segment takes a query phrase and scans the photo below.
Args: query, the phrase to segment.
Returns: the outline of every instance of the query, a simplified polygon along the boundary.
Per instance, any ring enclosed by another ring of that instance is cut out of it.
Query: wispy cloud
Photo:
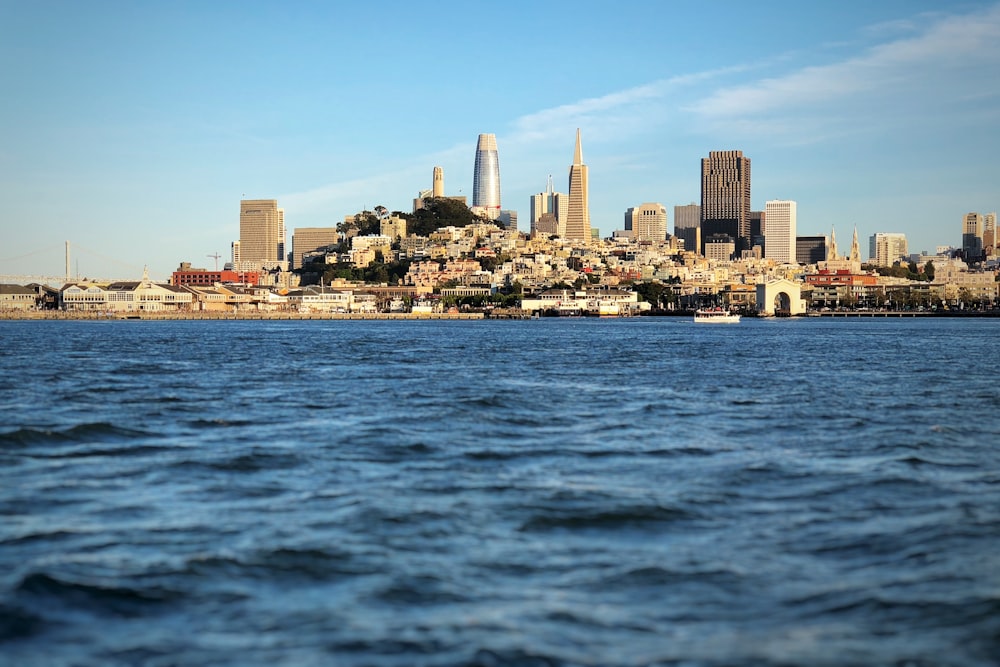
[[[956,75],[968,75],[970,68],[1000,67],[1000,5],[988,10],[966,15],[941,18],[916,36],[891,41],[871,48],[861,56],[826,65],[808,66],[779,77],[767,78],[748,85],[720,89],[686,108],[705,120],[725,121],[805,107],[816,108],[844,102],[863,94],[882,92],[897,94],[901,89],[914,93],[934,94],[933,85],[955,80]],[[998,76],[993,69],[993,79],[981,84],[995,87]],[[905,25],[895,21],[896,31]]]
[[[737,66],[675,76],[600,96],[588,98],[521,116],[514,121],[506,138],[510,142],[534,142],[555,137],[564,141],[567,129],[594,124],[595,118],[604,123],[611,117],[648,112],[658,104],[669,100],[672,93],[680,89],[722,76],[750,69],[750,64]]]
[[[383,204],[392,208],[400,203],[400,184],[419,184],[412,188],[412,197],[416,197],[421,185],[430,188],[432,179],[432,166],[453,163],[473,154],[474,143],[462,143],[441,151],[409,160],[393,169],[384,171],[380,170],[373,175],[340,180],[312,189],[280,195],[279,199],[286,210],[301,213],[334,210],[338,207],[366,207],[370,209],[376,205]]]

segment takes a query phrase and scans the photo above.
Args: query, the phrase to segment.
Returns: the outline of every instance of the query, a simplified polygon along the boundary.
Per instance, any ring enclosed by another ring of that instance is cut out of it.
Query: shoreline
[[[490,315],[480,312],[450,313],[306,313],[284,312],[133,312],[111,313],[83,311],[0,311],[0,321],[27,321],[50,320],[77,321],[234,321],[260,320],[265,321],[352,320],[396,320],[403,321],[426,320],[484,320],[537,319],[520,312],[500,312]],[[795,319],[820,317],[837,319],[936,318],[1000,318],[1000,310],[986,311],[859,311],[813,312],[792,316],[775,316],[745,315],[750,319]],[[633,315],[628,317],[676,318],[693,317],[693,313],[673,311]],[[545,316],[541,319],[561,319],[557,316]],[[603,319],[620,319],[620,317],[607,317]],[[586,318],[597,319],[595,314]]]
[[[484,319],[484,313],[314,313],[268,312],[225,313],[219,312],[131,312],[113,313],[78,311],[30,311],[24,312],[9,311],[0,313],[0,320],[73,320],[102,321],[141,320],[146,321],[161,320],[201,320],[212,321],[235,320],[475,320]]]

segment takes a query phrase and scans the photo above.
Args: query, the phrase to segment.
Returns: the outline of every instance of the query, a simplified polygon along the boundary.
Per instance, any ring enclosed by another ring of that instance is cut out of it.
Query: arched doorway
[[[781,317],[782,316],[786,317],[791,315],[791,296],[786,292],[782,291],[775,294],[773,302],[773,313],[777,316]]]

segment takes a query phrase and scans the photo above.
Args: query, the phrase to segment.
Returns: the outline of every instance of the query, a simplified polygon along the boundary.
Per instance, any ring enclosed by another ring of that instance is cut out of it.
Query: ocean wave
[[[61,429],[29,428],[23,428],[0,434],[0,447],[29,447],[39,445],[74,443],[105,442],[126,441],[150,436],[150,434],[140,430],[118,426],[107,422],[96,422],[94,423],[84,423]]]
[[[106,614],[123,617],[139,617],[164,604],[178,600],[182,595],[178,592],[158,587],[148,588],[137,588],[128,586],[81,582],[64,579],[42,572],[35,572],[24,577],[14,589],[15,595],[22,600],[30,599],[43,601],[46,606],[61,606],[89,611],[98,614]]]
[[[608,509],[580,508],[572,509],[553,508],[536,512],[533,516],[522,523],[520,530],[527,532],[555,530],[581,530],[592,529],[611,530],[645,526],[652,524],[672,523],[697,519],[698,515],[688,510],[656,504],[642,504],[621,506]]]

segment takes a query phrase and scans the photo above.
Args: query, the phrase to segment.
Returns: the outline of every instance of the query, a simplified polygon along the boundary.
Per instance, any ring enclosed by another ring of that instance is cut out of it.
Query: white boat
[[[700,309],[695,312],[694,323],[739,323],[741,315],[719,308],[712,309]]]

